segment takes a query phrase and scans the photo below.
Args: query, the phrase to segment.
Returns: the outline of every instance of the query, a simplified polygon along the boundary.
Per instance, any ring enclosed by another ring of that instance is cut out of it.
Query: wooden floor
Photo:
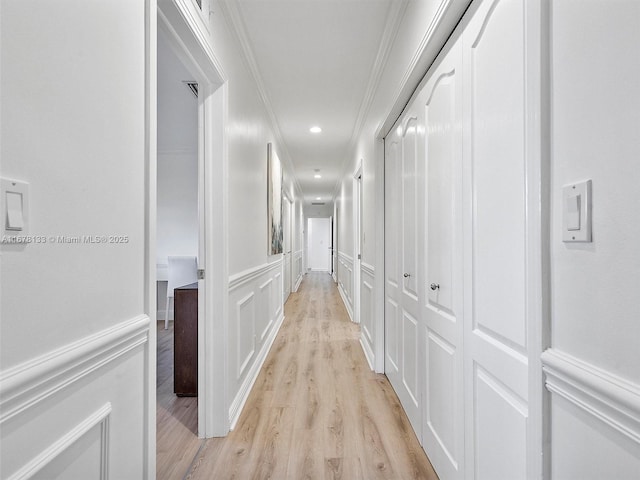
[[[327,479],[438,479],[414,434],[394,392],[385,376],[372,373],[359,345],[359,327],[350,321],[335,285],[328,274],[312,273],[305,276],[298,293],[292,294],[285,307],[285,320],[255,384],[235,429],[226,437],[199,441],[194,434],[196,422],[188,407],[180,406],[181,399],[171,401],[158,394],[158,479],[272,479],[276,480]]]

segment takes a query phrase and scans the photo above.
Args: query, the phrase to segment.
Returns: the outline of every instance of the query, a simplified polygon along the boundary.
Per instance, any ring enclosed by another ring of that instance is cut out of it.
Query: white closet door
[[[444,480],[463,478],[464,444],[463,373],[462,352],[463,324],[462,216],[461,211],[462,179],[462,43],[460,39],[448,47],[448,51],[432,68],[419,99],[425,111],[426,175],[425,181],[426,199],[425,215],[426,265],[424,305],[425,330],[425,373],[423,431],[424,447],[440,479]]]
[[[385,138],[385,373],[396,390],[398,385],[402,384],[400,369],[401,305],[400,290],[402,275],[400,269],[400,217],[402,204],[400,199],[401,159],[400,151],[401,147],[399,135],[394,131]]]
[[[529,121],[535,122],[540,106],[528,100],[540,81],[535,71],[528,71],[529,59],[524,38],[536,31],[537,19],[527,16],[527,9],[538,3],[527,0],[489,0],[480,2],[464,31],[464,110],[465,240],[465,333],[464,340],[466,459],[467,478],[479,479],[516,479],[537,478],[535,462],[540,463],[540,445],[531,440],[540,420],[535,407],[540,390],[529,381],[531,361],[539,358],[540,348],[530,335],[539,319],[531,312],[540,307],[533,304],[531,292],[539,285],[538,265],[529,263],[535,256],[536,245],[528,242],[540,234],[539,225],[528,224],[539,208],[538,185],[527,167],[539,165],[540,159],[529,153],[528,147],[541,140],[530,135]]]
[[[420,251],[423,240],[420,234],[418,207],[422,189],[419,189],[419,158],[424,155],[423,140],[423,128],[419,128],[419,109],[417,105],[405,114],[392,134],[387,137],[389,180],[389,199],[387,213],[387,229],[389,240],[387,250],[393,258],[388,260],[389,268],[387,275],[387,312],[391,320],[388,326],[390,348],[387,356],[394,372],[389,378],[417,435],[421,439],[422,377],[422,363],[423,353],[420,348],[420,337],[421,331],[419,291],[421,271],[419,265]]]

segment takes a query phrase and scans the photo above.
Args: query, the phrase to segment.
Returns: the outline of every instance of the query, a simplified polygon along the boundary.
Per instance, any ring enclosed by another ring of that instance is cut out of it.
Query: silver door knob
[[[434,291],[440,288],[439,284],[433,283],[430,284],[430,289]]]
[[[406,278],[410,277],[410,274],[408,273],[404,273],[404,278]]]

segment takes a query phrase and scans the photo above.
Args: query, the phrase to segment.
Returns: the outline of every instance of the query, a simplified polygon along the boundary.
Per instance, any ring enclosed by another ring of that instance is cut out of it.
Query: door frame
[[[227,435],[229,429],[228,402],[226,389],[228,320],[228,263],[227,220],[228,148],[225,134],[228,115],[228,91],[227,78],[211,47],[202,40],[209,37],[208,25],[194,3],[177,0],[148,0],[148,4],[146,111],[147,150],[145,243],[147,306],[151,318],[155,319],[156,279],[155,237],[157,217],[157,159],[156,155],[157,125],[156,85],[157,77],[157,34],[162,32],[199,85],[198,106],[198,180],[199,226],[200,232],[198,268],[205,271],[206,280],[199,280],[198,357],[198,436],[204,438]],[[149,441],[147,478],[155,478],[156,393],[155,352],[157,340],[153,329],[153,341],[150,345],[148,372],[148,429]]]
[[[293,245],[294,215],[293,216],[294,209],[294,202],[290,197],[289,193],[283,190],[283,200],[289,203],[289,209],[288,218],[287,218],[289,234],[288,235],[287,244],[290,251],[285,251],[284,246],[284,240],[283,243],[283,282],[286,277],[284,274],[284,270],[286,266],[286,255],[289,259],[289,271],[288,273],[289,283],[288,287],[289,291],[288,299],[290,294],[294,292],[293,263]],[[285,218],[283,215],[283,234],[284,232],[284,222]],[[283,297],[284,295],[284,282],[283,284]]]
[[[359,324],[361,321],[360,317],[361,309],[361,281],[362,249],[363,245],[362,238],[362,213],[363,179],[363,161],[360,159],[353,174],[353,225],[354,229],[353,234],[353,263],[354,267],[353,284],[353,322]]]

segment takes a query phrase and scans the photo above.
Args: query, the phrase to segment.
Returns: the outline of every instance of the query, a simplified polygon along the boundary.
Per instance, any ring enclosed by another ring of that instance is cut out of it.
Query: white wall
[[[283,275],[281,254],[268,255],[267,202],[267,143],[272,144],[284,167],[283,187],[294,201],[294,210],[300,212],[300,195],[294,185],[285,151],[281,148],[258,84],[242,46],[242,35],[237,34],[238,23],[234,13],[235,5],[218,1],[212,3],[211,28],[211,44],[228,80],[228,126],[227,130],[229,175],[228,194],[228,231],[229,301],[227,370],[230,421],[232,425],[238,417],[272,342],[283,319],[282,290]]]
[[[157,234],[156,255],[158,264],[166,265],[168,255],[198,255],[198,100],[183,82],[194,79],[173,51],[163,35],[158,36],[158,154],[157,177]]]
[[[1,137],[2,175],[30,182],[30,234],[44,236],[48,241],[23,247],[2,246],[2,270],[0,340],[1,478],[7,478],[45,456],[51,461],[41,469],[42,478],[52,477],[55,470],[77,478],[98,478],[107,461],[100,453],[109,448],[108,466],[110,478],[143,478],[145,464],[147,359],[149,319],[145,314],[145,203],[145,2],[141,0],[86,1],[72,0],[65,2],[46,2],[36,5],[18,1],[2,2],[1,37],[2,130]],[[71,236],[106,235],[107,243],[62,243],[56,236]],[[77,456],[52,450],[57,445],[68,447],[63,437],[77,428]],[[110,243],[110,236],[121,236],[121,243]],[[108,437],[99,433],[108,422]]]
[[[637,187],[640,182],[640,61],[640,3],[634,0],[599,1],[555,0],[551,2],[551,246],[551,308],[552,348],[546,355],[546,368],[552,370],[548,380],[554,392],[551,397],[552,472],[555,479],[585,478],[636,478],[640,469],[640,439],[637,420],[640,410],[640,371],[638,359],[638,343],[640,336],[638,289],[640,282],[640,252],[637,239],[640,235],[640,225],[637,221],[640,204]],[[586,179],[593,181],[593,243],[562,243],[562,185]],[[613,414],[610,407],[635,413],[635,420]],[[575,386],[568,386],[557,377],[562,372]]]
[[[199,225],[198,208],[198,100],[184,83],[194,79],[174,52],[161,31],[158,37],[157,120],[158,141],[157,168],[157,212],[156,235],[156,261],[158,277],[157,304],[157,320],[165,319],[168,256],[198,256]],[[169,319],[173,318],[173,304],[170,304]]]

